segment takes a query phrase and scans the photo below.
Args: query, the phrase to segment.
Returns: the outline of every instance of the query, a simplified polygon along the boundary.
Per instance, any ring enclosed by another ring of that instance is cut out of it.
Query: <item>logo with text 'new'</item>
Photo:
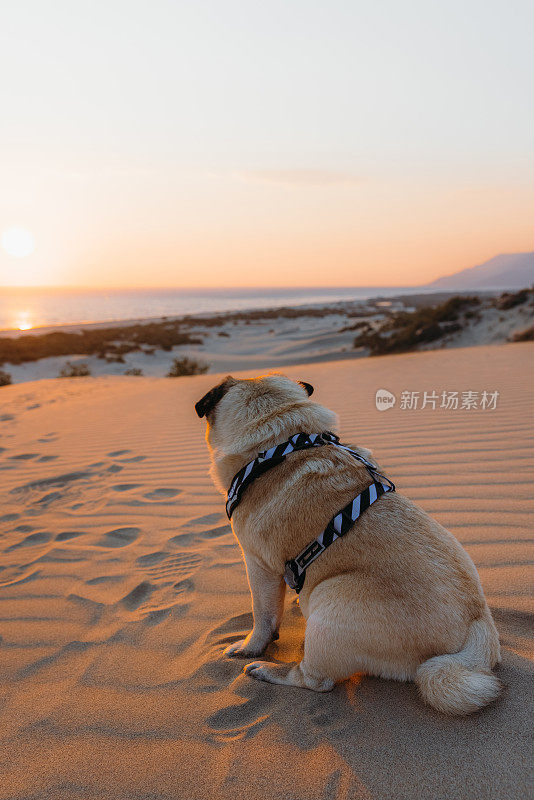
[[[395,405],[396,399],[395,395],[389,391],[385,389],[377,389],[375,397],[375,402],[377,410],[381,411],[385,411],[390,409]]]

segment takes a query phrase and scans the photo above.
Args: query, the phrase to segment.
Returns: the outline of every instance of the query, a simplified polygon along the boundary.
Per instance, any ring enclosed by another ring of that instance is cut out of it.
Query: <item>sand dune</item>
[[[93,377],[122,376],[134,369],[149,377],[165,377],[176,358],[190,357],[207,366],[210,373],[250,370],[265,371],[303,364],[359,359],[373,353],[387,352],[386,342],[392,335],[397,344],[396,352],[494,345],[515,341],[514,337],[531,329],[534,321],[534,296],[525,290],[511,299],[503,296],[499,302],[491,295],[482,295],[480,304],[469,304],[459,311],[451,294],[415,295],[361,303],[331,304],[322,308],[295,308],[290,311],[298,317],[272,316],[284,310],[270,309],[245,312],[236,320],[231,313],[214,318],[196,317],[176,331],[176,320],[134,320],[109,326],[102,323],[20,331],[5,338],[0,335],[0,365],[15,383],[55,378],[71,364],[85,367]],[[48,341],[49,334],[89,334],[100,330],[103,337],[96,352],[81,341],[79,351],[70,339],[71,356],[61,349],[67,342]],[[140,335],[139,329],[132,335],[131,324],[148,324],[150,332],[147,342],[119,355],[115,348],[134,346],[131,339],[110,339],[110,331],[130,332],[128,336]],[[151,323],[155,324],[161,338],[167,324],[179,338],[187,334],[194,340],[163,349],[157,346]],[[452,300],[454,307],[447,312],[449,319],[443,321],[436,309]],[[417,315],[414,330],[401,312],[408,309]],[[33,362],[23,359],[59,349],[60,355],[42,357]],[[366,327],[370,323],[378,339],[370,347]],[[430,316],[419,317],[422,306],[433,306]],[[20,352],[13,345],[22,339],[25,343]],[[431,323],[432,313],[441,324]],[[436,339],[436,327],[443,331]],[[355,344],[361,335],[365,341]],[[391,327],[397,318],[395,330]]]
[[[286,374],[314,383],[318,400],[339,412],[343,439],[370,447],[399,490],[409,495],[461,539],[477,566],[505,648],[499,674],[507,689],[496,705],[466,719],[445,718],[422,704],[413,685],[358,676],[326,696],[252,681],[240,673],[245,662],[223,658],[223,646],[241,637],[251,626],[250,600],[240,553],[208,474],[203,425],[194,415],[193,404],[215,381],[214,375],[177,379],[108,377],[27,383],[0,389],[0,660],[1,704],[0,800],[170,800],[283,798],[287,800],[513,799],[526,797],[527,737],[532,681],[531,531],[534,477],[531,377],[527,370],[534,344],[443,351],[286,368]],[[394,391],[500,391],[496,410],[402,410],[376,411],[374,397],[378,387]],[[294,594],[288,594],[280,641],[270,646],[266,655],[289,662],[301,654],[303,623]]]

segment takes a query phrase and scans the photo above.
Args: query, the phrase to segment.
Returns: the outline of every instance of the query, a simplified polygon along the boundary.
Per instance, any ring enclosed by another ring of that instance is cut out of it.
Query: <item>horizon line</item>
[[[145,285],[141,286],[121,285],[110,286],[94,285],[86,285],[42,284],[40,285],[0,285],[0,290],[52,290],[56,289],[85,291],[89,290],[120,291],[174,290],[189,291],[220,291],[243,290],[249,291],[272,290],[302,290],[369,289],[379,289],[383,288],[394,289],[402,289],[423,288],[429,284],[386,284],[364,285],[351,284],[335,285],[328,284],[308,285],[246,285],[224,286],[213,286]]]

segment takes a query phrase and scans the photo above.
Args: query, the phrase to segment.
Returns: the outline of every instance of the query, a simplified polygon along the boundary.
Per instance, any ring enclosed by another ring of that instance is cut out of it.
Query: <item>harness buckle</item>
[[[299,591],[299,581],[298,568],[293,559],[290,561],[285,562],[284,580],[289,587],[294,590]]]

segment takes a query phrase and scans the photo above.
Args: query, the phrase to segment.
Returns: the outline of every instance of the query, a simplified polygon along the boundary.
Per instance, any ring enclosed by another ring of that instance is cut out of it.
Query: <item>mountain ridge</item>
[[[526,252],[522,253],[508,253],[500,254],[480,264],[437,279],[424,285],[424,288],[449,289],[453,290],[482,289],[519,289],[531,286],[534,282],[534,252]]]

